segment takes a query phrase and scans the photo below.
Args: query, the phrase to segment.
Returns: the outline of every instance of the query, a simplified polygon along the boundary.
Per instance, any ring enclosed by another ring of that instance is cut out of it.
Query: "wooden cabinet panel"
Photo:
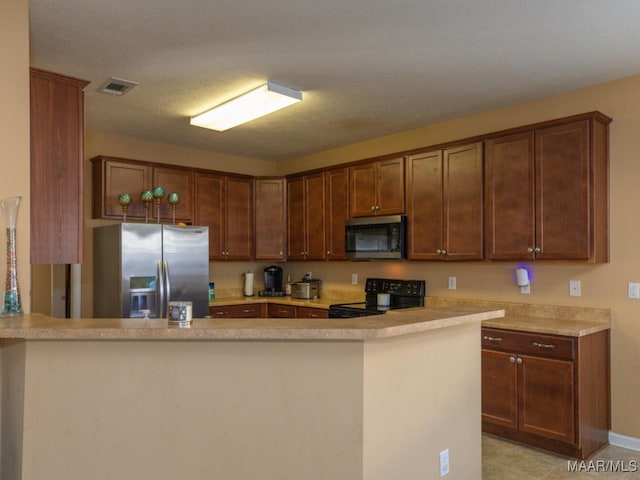
[[[379,215],[385,215],[404,214],[404,188],[405,176],[404,157],[378,161],[349,167],[350,193],[350,217],[356,217]]]
[[[588,147],[589,141],[588,120],[556,126],[536,131],[535,143],[536,173],[537,182],[536,187],[536,245],[542,251],[536,254],[537,259],[566,259],[587,260],[589,256],[589,244],[590,240],[589,227],[590,210],[589,191],[589,157]]]
[[[411,156],[407,158],[407,185],[406,192],[407,200],[409,259],[418,260],[472,260],[481,259],[483,254],[482,240],[483,234],[482,197],[483,160],[481,143],[468,145]]]
[[[508,353],[482,349],[482,420],[514,429],[518,427],[517,402],[517,370],[514,356]]]
[[[305,211],[306,252],[306,260],[323,260],[326,258],[325,237],[325,181],[324,172],[305,176],[305,188],[306,192]]]
[[[442,235],[444,223],[443,216],[442,150],[437,150],[431,152],[410,156],[407,160],[407,185],[408,249],[408,258],[412,260],[437,260],[441,259],[440,251],[442,247]]]
[[[254,204],[255,226],[255,260],[284,260],[285,256],[286,208],[286,182],[284,178],[256,178],[254,186],[255,194]]]
[[[180,197],[180,201],[175,210],[175,221],[192,224],[194,219],[194,205],[193,201],[194,191],[194,173],[192,170],[165,166],[154,166],[152,184],[149,189],[160,187],[164,188],[165,192],[165,197],[161,200],[160,207],[160,221],[163,223],[172,223],[173,218],[171,205],[167,201],[169,193],[177,193]],[[157,222],[157,208],[154,204],[152,207],[152,218]]]
[[[251,178],[228,176],[226,180],[226,256],[228,260],[251,260],[253,252],[253,184]]]
[[[307,307],[296,307],[296,318],[328,318],[328,310],[323,309],[319,308]]]
[[[349,168],[350,187],[350,216],[355,217],[370,216],[376,213],[375,207],[377,202],[376,193],[376,163],[370,163],[351,167]]]
[[[517,357],[521,362],[518,366],[518,401],[519,409],[518,428],[522,431],[565,442],[574,443],[575,439],[574,398],[574,364],[570,361],[552,359],[523,355]]]
[[[325,228],[324,173],[320,173],[291,178],[287,179],[287,239],[288,251],[287,258],[293,260],[322,260],[326,258],[325,237]]]
[[[292,260],[305,260],[306,239],[304,223],[305,217],[305,202],[304,179],[301,177],[287,179],[287,259]]]
[[[326,256],[327,260],[346,260],[345,241],[345,225],[349,215],[349,197],[348,193],[349,187],[348,167],[347,168],[335,169],[325,172],[325,191],[326,213],[325,238],[326,236]]]
[[[30,75],[30,137],[31,141],[30,176],[30,263],[35,264],[76,264],[82,262],[84,249],[84,166],[83,119],[84,105],[83,88],[90,82],[31,68]]]
[[[526,250],[535,245],[535,213],[534,209],[535,189],[534,136],[532,132],[525,132],[485,141],[485,163],[486,167],[485,184],[485,234],[486,258],[492,260],[516,260],[531,256]]]
[[[202,226],[208,226],[209,230],[209,259],[224,259],[223,253],[225,248],[225,207],[224,184],[224,177],[219,175],[208,174],[200,172],[196,174],[195,185],[195,224]]]
[[[104,218],[123,219],[122,207],[118,204],[118,196],[123,193],[129,193],[133,200],[127,211],[127,219],[136,220],[145,220],[145,214],[144,205],[140,198],[141,192],[148,189],[152,182],[152,168],[149,164],[140,163],[124,162],[103,157],[91,160],[95,163],[93,167],[94,177],[94,195],[100,191],[98,185],[104,185],[103,189],[102,202],[94,196],[93,203],[94,211],[93,218]],[[151,205],[148,215],[150,221],[152,217]]]
[[[377,202],[378,208],[376,212],[377,215],[384,215],[405,214],[405,194],[404,190],[405,184],[405,161],[404,157],[401,157],[378,162],[377,191]]]

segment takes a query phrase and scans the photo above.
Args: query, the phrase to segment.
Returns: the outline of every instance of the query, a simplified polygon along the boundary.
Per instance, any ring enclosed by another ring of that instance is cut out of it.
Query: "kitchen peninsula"
[[[426,479],[439,477],[439,452],[449,449],[452,479],[481,479],[480,391],[480,321],[503,317],[504,310],[462,306],[445,307],[408,309],[372,317],[346,319],[195,319],[189,328],[168,327],[166,320],[120,319],[61,320],[34,314],[0,320],[2,351],[2,478],[8,480],[42,478],[53,480],[74,478],[109,479],[272,479]]]

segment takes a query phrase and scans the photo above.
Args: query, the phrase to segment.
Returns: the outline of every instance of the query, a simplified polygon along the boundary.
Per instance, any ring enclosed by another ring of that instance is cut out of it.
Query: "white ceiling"
[[[396,0],[29,0],[31,21],[31,65],[92,81],[85,91],[85,124],[87,129],[244,156],[272,160],[286,159],[426,125],[431,123],[640,73],[640,2],[634,0]],[[304,91],[303,102],[224,133],[189,126],[189,117],[269,80]],[[101,93],[97,89],[111,76],[137,81],[139,85],[121,98]]]

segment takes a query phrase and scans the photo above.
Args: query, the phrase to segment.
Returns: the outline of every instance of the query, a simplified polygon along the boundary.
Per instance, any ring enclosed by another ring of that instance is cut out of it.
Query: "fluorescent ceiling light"
[[[190,124],[219,131],[223,131],[263,116],[302,100],[302,92],[271,82],[269,82],[261,86],[196,116],[191,117]]]

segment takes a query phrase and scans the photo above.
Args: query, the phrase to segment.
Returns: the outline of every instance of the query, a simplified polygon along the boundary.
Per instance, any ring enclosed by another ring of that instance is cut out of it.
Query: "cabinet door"
[[[197,225],[209,227],[209,259],[224,259],[225,237],[225,223],[224,176],[202,173],[198,172],[196,175],[195,186],[196,184],[195,203],[196,209],[195,222]]]
[[[30,137],[31,141],[30,176],[30,226],[31,230],[30,259],[31,264],[69,264],[82,263],[84,248],[84,193],[83,114],[84,104],[83,89],[89,82],[34,69],[30,71]],[[5,177],[10,172],[4,171]]]
[[[434,260],[442,258],[437,251],[441,250],[443,225],[442,210],[442,154],[441,150],[434,151],[408,157],[407,162],[407,190],[408,242],[408,258],[414,260]]]
[[[375,162],[349,167],[350,195],[350,217],[356,217],[371,216],[376,214],[376,181],[377,171]]]
[[[519,430],[563,442],[574,443],[576,434],[575,423],[574,393],[575,389],[574,372],[574,363],[569,361],[537,357],[533,356],[519,355],[521,362],[518,366],[518,378]]]
[[[513,260],[533,258],[534,253],[526,250],[536,247],[534,202],[535,196],[534,137],[533,132],[526,132],[489,140],[485,142],[485,258],[492,260]]]
[[[514,429],[518,428],[517,381],[517,367],[515,355],[508,353],[490,350],[482,348],[482,421],[491,423]]]
[[[163,187],[165,191],[165,197],[161,200],[160,207],[160,221],[168,223],[173,221],[172,207],[167,200],[169,193],[177,193],[180,197],[180,202],[175,209],[175,221],[191,224],[194,219],[193,197],[194,195],[194,172],[191,170],[171,167],[155,166],[153,169],[153,183],[152,187]],[[157,208],[154,204],[152,208],[152,218],[157,219]]]
[[[254,183],[255,245],[255,260],[284,260],[285,256],[286,207],[285,178],[256,178]]]
[[[376,215],[392,215],[405,213],[405,200],[404,196],[405,178],[405,160],[403,157],[378,162],[376,197]]]
[[[583,121],[551,127],[537,131],[535,139],[537,190],[536,188],[536,213],[537,221],[536,244],[542,251],[535,257],[539,259],[567,259],[584,260],[590,257],[590,235],[589,138],[589,121]]]
[[[297,177],[287,180],[287,258],[291,260],[301,260],[305,259],[305,208],[304,177]]]
[[[94,172],[93,193],[94,218],[104,218],[123,219],[122,207],[118,203],[118,196],[123,193],[129,193],[132,197],[132,204],[128,207],[127,218],[134,220],[145,220],[145,214],[144,205],[140,197],[141,192],[151,189],[152,179],[152,167],[147,164],[122,161],[101,157],[92,160]],[[148,219],[151,220],[151,212],[150,210]],[[100,198],[95,197],[100,194]]]
[[[305,220],[306,254],[305,259],[310,260],[323,260],[326,258],[325,237],[325,195],[324,172],[311,175],[304,176],[305,190]]]
[[[349,215],[348,194],[349,189],[348,168],[326,171],[325,173],[326,226],[325,224],[326,249],[327,260],[346,260],[345,241],[345,225]]]
[[[253,183],[251,178],[227,176],[225,186],[225,200],[226,210],[225,219],[226,241],[226,259],[231,260],[251,260],[253,251]]]
[[[443,156],[443,242],[442,247],[444,260],[481,260],[483,255],[483,166],[482,143],[471,144],[445,150]]]

